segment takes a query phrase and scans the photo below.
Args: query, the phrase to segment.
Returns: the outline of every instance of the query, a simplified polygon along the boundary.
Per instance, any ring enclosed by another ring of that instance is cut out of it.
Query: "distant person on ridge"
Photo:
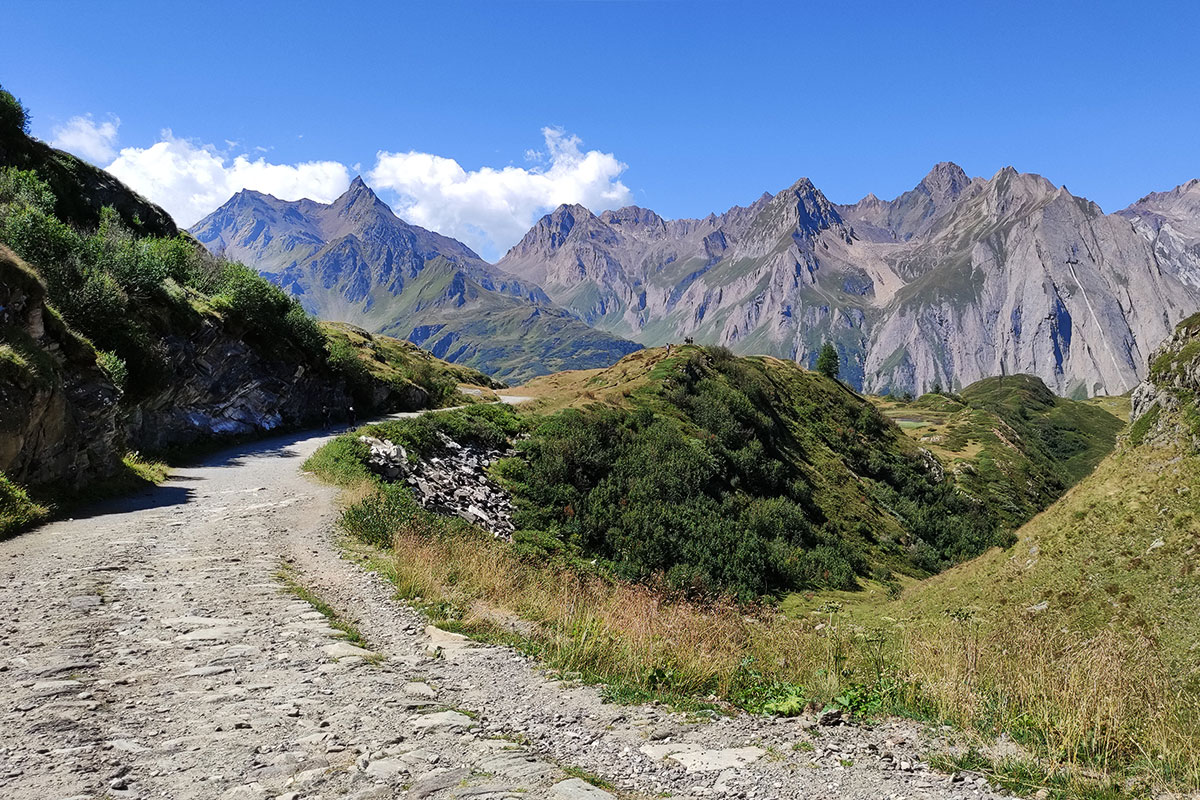
[[[356,413],[355,409],[352,405],[348,407],[348,416],[349,426],[356,426]]]

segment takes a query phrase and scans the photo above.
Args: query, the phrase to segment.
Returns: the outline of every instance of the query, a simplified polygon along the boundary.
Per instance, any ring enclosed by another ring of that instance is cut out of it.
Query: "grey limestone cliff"
[[[1004,168],[989,179],[971,178],[955,164],[937,164],[913,189],[890,201],[870,195],[853,205],[834,205],[806,178],[779,193],[704,219],[666,220],[648,209],[632,207],[595,215],[581,206],[563,206],[542,218],[498,264],[501,269],[541,284],[551,298],[594,326],[651,345],[690,337],[746,353],[770,353],[811,365],[823,341],[833,341],[842,357],[844,379],[870,391],[923,391],[937,384],[953,388],[996,374],[1034,373],[1060,395],[1123,394],[1144,378],[1148,355],[1179,321],[1200,306],[1200,182],[1193,181],[1173,191],[1150,195],[1117,214],[1105,214],[1098,206],[1039,176]]]

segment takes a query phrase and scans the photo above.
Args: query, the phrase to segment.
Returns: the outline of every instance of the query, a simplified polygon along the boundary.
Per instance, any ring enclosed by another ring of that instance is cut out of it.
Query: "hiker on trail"
[[[356,425],[356,414],[355,409],[352,405],[348,407],[348,416],[349,424],[352,426]]]
[[[667,343],[666,348],[666,355],[669,356],[671,351],[671,347],[672,347],[671,343]]]
[[[330,411],[328,405],[322,405],[323,429],[325,430],[329,430],[331,426],[331,422]]]

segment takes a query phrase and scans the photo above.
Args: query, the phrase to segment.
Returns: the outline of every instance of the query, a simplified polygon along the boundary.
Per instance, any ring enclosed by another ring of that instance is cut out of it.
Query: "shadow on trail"
[[[166,508],[185,504],[191,500],[196,493],[193,489],[183,486],[172,485],[173,478],[168,478],[166,483],[156,486],[151,486],[132,494],[99,502],[72,510],[68,517],[76,520],[93,518],[116,514],[131,513],[160,508]]]
[[[431,410],[446,411],[455,410],[459,407],[389,414],[359,421],[354,425],[340,424],[327,429],[320,428],[285,432],[256,439],[233,442],[223,448],[214,442],[211,451],[172,465],[168,478],[158,486],[149,485],[124,495],[72,508],[64,517],[77,520],[179,506],[194,501],[199,493],[194,489],[180,484],[200,484],[208,478],[198,471],[217,468],[237,468],[261,459],[295,459],[297,472],[303,458],[327,440],[366,425],[392,420],[414,417]]]
[[[78,520],[179,506],[194,501],[198,494],[195,485],[203,483],[208,478],[198,470],[218,468],[236,468],[258,459],[300,459],[302,453],[294,447],[300,442],[334,436],[344,431],[340,428],[328,431],[318,430],[295,431],[247,442],[240,442],[205,455],[190,463],[173,468],[163,484],[150,485],[125,495],[73,508],[66,516]]]

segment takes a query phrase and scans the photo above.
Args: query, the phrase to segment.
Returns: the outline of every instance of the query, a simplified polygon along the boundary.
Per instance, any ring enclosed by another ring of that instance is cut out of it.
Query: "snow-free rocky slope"
[[[403,222],[357,177],[345,193],[329,205],[307,200],[289,202],[249,190],[241,191],[194,227],[191,232],[213,252],[246,264],[298,297],[305,309],[319,318],[347,322],[414,342],[447,361],[464,364],[509,381],[565,369],[606,366],[639,346],[587,326],[558,306],[532,281],[517,278],[487,264],[461,242]]]
[[[420,616],[396,600],[394,587],[341,556],[332,532],[335,490],[303,477],[298,466],[324,440],[303,437],[263,442],[179,471],[162,488],[0,543],[0,755],[0,795],[9,800],[80,797],[250,800],[260,798],[553,798],[557,800],[610,800],[615,796],[565,772],[577,768],[608,781],[625,797],[873,798],[902,796],[946,800],[995,797],[981,776],[943,776],[926,770],[920,758],[935,746],[915,723],[887,722],[873,728],[839,727],[808,731],[813,718],[773,719],[743,715],[707,722],[654,707],[602,704],[598,690],[552,681],[524,656],[500,647],[465,647],[452,635],[427,632]],[[360,629],[367,652],[345,641],[314,607],[287,594],[278,574],[286,562],[295,581],[307,587]]]
[[[704,219],[666,220],[648,209],[629,207],[596,215],[579,205],[561,206],[541,219],[498,264],[502,270],[539,283],[553,299],[596,327],[652,345],[694,336],[698,342],[725,344],[738,352],[771,354],[811,365],[825,339],[837,343],[845,379],[871,392],[926,391],[938,384],[951,389],[997,374],[1032,373],[1061,395],[1121,394],[1143,379],[1148,355],[1177,322],[1200,307],[1200,182],[1193,181],[1169,192],[1150,195],[1117,214],[1104,214],[1098,206],[1041,177],[1005,168],[989,179],[969,178],[957,165],[942,162],[913,189],[890,201],[870,195],[852,206],[834,205],[806,178],[779,193]]]

